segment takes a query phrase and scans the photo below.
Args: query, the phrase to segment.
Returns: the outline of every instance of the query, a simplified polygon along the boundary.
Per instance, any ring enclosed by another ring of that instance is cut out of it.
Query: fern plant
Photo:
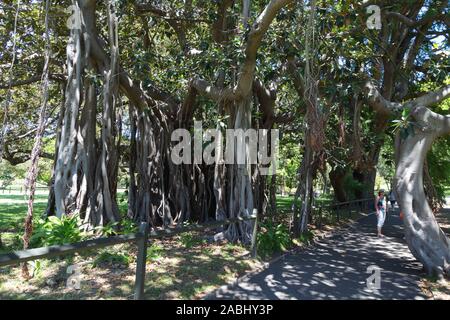
[[[92,267],[95,268],[104,264],[116,264],[120,265],[127,266],[131,263],[133,259],[128,253],[122,252],[115,252],[103,251],[96,257],[92,264]]]
[[[265,257],[277,252],[281,252],[287,250],[292,244],[292,240],[290,236],[288,228],[283,224],[279,224],[275,225],[272,221],[270,221],[261,224],[261,230],[258,234],[257,239],[257,244],[258,252],[261,256]]]
[[[102,236],[108,237],[111,236],[116,235],[118,234],[117,229],[118,222],[108,222],[106,225],[102,226],[95,227],[94,230],[96,230]]]
[[[36,223],[34,229],[34,233],[31,239],[31,246],[44,246],[62,244],[77,242],[81,240],[87,236],[81,231],[81,220],[78,215],[73,215],[71,216],[64,216],[60,218],[53,216],[49,217],[46,219],[39,219]]]

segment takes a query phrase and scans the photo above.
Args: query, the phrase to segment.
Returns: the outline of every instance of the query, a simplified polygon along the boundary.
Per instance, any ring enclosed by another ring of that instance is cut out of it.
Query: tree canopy
[[[438,239],[442,233],[436,223],[428,227],[424,219],[442,205],[450,179],[449,94],[449,5],[445,0],[399,1],[260,0],[106,1],[84,0],[21,1],[5,0],[0,5],[0,120],[3,124],[1,144],[2,170],[25,163],[30,167],[41,167],[40,179],[46,180],[51,188],[46,215],[62,216],[77,213],[92,228],[129,217],[135,221],[148,221],[154,226],[167,226],[188,221],[203,221],[249,215],[255,211],[266,217],[276,214],[274,200],[278,192],[292,192],[302,203],[294,202],[290,230],[296,234],[306,233],[315,191],[332,187],[336,201],[374,197],[377,172],[397,194],[409,225],[407,240],[412,251],[430,271],[441,273],[448,270],[450,255],[449,238],[438,240],[442,247],[430,243],[430,239]],[[173,164],[170,154],[176,144],[170,136],[177,129],[186,129],[195,134],[194,121],[201,121],[204,129],[279,129],[280,160],[277,175],[261,175],[264,165],[244,164]],[[251,237],[251,221],[225,227],[216,237],[249,242]],[[127,188],[127,214],[119,212],[117,188]],[[414,174],[407,183],[401,179],[412,170]],[[418,241],[421,228],[429,238]],[[428,148],[414,149],[426,140]],[[408,158],[408,152],[417,152],[415,160]],[[29,215],[33,217],[31,193]],[[36,179],[28,178],[28,184],[33,185]],[[379,18],[379,26],[369,24]]]

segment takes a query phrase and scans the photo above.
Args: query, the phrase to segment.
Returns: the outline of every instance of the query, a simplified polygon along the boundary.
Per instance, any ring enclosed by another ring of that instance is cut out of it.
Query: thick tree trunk
[[[64,118],[61,133],[61,138],[58,150],[58,157],[55,167],[55,181],[54,185],[56,216],[60,217],[74,209],[72,204],[75,203],[75,198],[77,191],[77,181],[78,179],[75,165],[77,126],[77,119],[80,101],[81,91],[81,75],[84,64],[81,48],[81,36],[79,30],[72,30],[71,34],[67,47],[67,62],[68,78],[66,90],[66,100],[64,110]]]
[[[335,169],[331,170],[329,174],[330,182],[332,186],[334,191],[334,195],[337,201],[341,202],[345,202],[348,200],[344,184],[344,180],[346,173],[344,169],[338,168],[333,168]]]
[[[416,258],[423,263],[424,267],[428,274],[434,274],[440,276],[450,271],[450,241],[439,226],[428,203],[423,186],[423,168],[426,155],[436,137],[435,133],[417,133],[409,136],[400,145],[398,151],[398,161],[395,179],[395,185],[398,201],[401,209],[404,214],[404,220],[406,240],[411,251]]]
[[[118,78],[113,76],[118,72],[118,55],[117,22],[113,5],[108,3],[108,19],[110,35],[110,49],[111,57],[109,61],[97,61],[92,54],[94,49],[93,44],[96,38],[95,17],[95,1],[79,1],[82,18],[81,30],[72,29],[67,48],[67,56],[68,78],[65,96],[64,114],[55,168],[54,192],[56,215],[60,217],[67,214],[79,213],[90,226],[103,225],[111,221],[116,222],[119,218],[116,200],[118,154],[116,141],[115,118],[118,95]],[[93,72],[100,72],[104,75],[103,102],[100,137],[96,135],[97,93],[95,84],[88,78],[82,79],[87,69]]]
[[[58,157],[58,152],[60,143],[61,135],[61,130],[64,117],[65,113],[64,111],[65,105],[65,90],[62,86],[61,90],[62,94],[62,102],[60,111],[58,116],[58,120],[56,130],[55,149],[55,153],[53,161],[52,174],[49,190],[48,200],[47,202],[47,206],[43,215],[44,218],[51,216],[56,215],[55,196],[55,175],[56,171],[55,170]]]
[[[366,86],[369,103],[373,108],[387,115],[394,111],[410,110],[410,118],[407,129],[401,128],[396,138],[396,171],[394,183],[396,195],[401,209],[404,215],[405,237],[412,254],[423,263],[424,267],[428,274],[435,274],[441,277],[445,274],[449,275],[450,267],[450,241],[439,226],[428,203],[424,189],[424,164],[427,153],[430,149],[434,140],[439,137],[450,134],[450,117],[437,114],[426,107],[435,104],[450,96],[450,84],[439,89],[402,104],[388,101],[381,95],[376,87],[369,81]]]
[[[363,187],[359,189],[355,190],[354,195],[356,199],[361,199],[368,198],[372,197],[375,192],[376,170],[372,167],[365,170],[355,169],[353,171],[353,179],[359,182]],[[375,161],[378,162],[378,155]]]
[[[253,214],[254,204],[254,198],[251,178],[252,176],[249,154],[250,150],[249,142],[244,141],[242,149],[238,149],[239,142],[235,137],[234,150],[234,164],[230,164],[229,177],[229,186],[230,190],[229,199],[229,218],[242,217],[246,217]],[[234,117],[233,129],[241,129],[245,131],[251,128],[251,109],[252,101],[251,96],[236,103],[237,112]],[[226,231],[227,238],[231,241],[235,241],[238,239],[244,243],[250,243],[253,229],[253,221],[246,221],[236,224],[231,224]],[[238,160],[242,155],[243,152],[245,160],[243,164],[239,164]]]

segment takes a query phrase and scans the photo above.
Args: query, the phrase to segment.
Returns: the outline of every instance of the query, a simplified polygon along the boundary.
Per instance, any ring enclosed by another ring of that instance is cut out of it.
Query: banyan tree
[[[199,95],[211,100],[217,105],[217,113],[227,117],[227,128],[246,130],[252,128],[271,129],[275,118],[274,113],[275,92],[271,92],[255,75],[257,53],[266,32],[281,9],[289,5],[290,0],[271,0],[249,28],[244,53],[245,57],[236,74],[236,81],[227,86],[222,85],[220,79],[225,71],[220,70],[217,84],[210,84],[199,76],[193,76],[186,89],[187,93],[182,101],[153,85],[143,86],[141,82],[133,80],[121,65],[118,40],[118,18],[114,1],[107,4],[108,39],[103,39],[98,30],[98,3],[94,0],[73,1],[74,19],[80,25],[72,26],[67,44],[67,81],[64,106],[60,115],[61,123],[54,173],[53,191],[50,198],[57,216],[79,212],[84,220],[92,226],[120,220],[116,198],[121,136],[117,126],[118,108],[124,101],[128,106],[130,144],[126,159],[129,165],[128,216],[136,220],[150,221],[153,226],[179,223],[190,219],[205,220],[249,215],[256,211],[262,211],[265,199],[263,182],[257,165],[250,164],[248,159],[242,164],[225,164],[219,161],[212,166],[193,164],[174,165],[171,160],[171,153],[174,143],[171,139],[171,133],[178,128],[192,129],[194,109]],[[218,236],[249,241],[252,228],[251,222],[244,222],[237,225],[231,225]],[[137,5],[140,14],[155,12],[153,5]],[[252,108],[260,109],[264,117],[258,121],[252,119]],[[226,25],[217,24],[212,30],[213,34],[221,31]],[[231,4],[225,1],[219,5],[227,8]]]
[[[39,155],[53,160],[51,186],[46,214],[58,216],[79,214],[87,229],[119,222],[126,216],[136,222],[147,221],[153,227],[182,226],[184,222],[201,222],[253,215],[275,215],[278,176],[266,176],[269,164],[251,160],[252,142],[248,129],[261,130],[268,146],[267,154],[275,154],[275,137],[268,130],[279,129],[281,136],[290,132],[301,151],[294,154],[299,164],[296,177],[289,177],[297,188],[295,204],[291,212],[290,230],[297,236],[307,231],[311,221],[315,182],[330,179],[336,201],[343,202],[349,198],[345,183],[348,178],[362,186],[354,194],[355,198],[367,198],[374,194],[376,171],[382,149],[388,142],[391,120],[402,111],[408,113],[405,125],[396,135],[395,153],[396,167],[394,186],[404,216],[406,240],[412,252],[429,273],[443,274],[449,271],[450,255],[449,240],[440,228],[433,214],[435,193],[426,157],[435,140],[450,133],[450,118],[429,109],[449,96],[449,86],[433,92],[418,89],[425,80],[440,85],[448,80],[447,56],[437,54],[430,39],[441,36],[448,41],[448,1],[438,0],[409,2],[405,5],[376,0],[380,10],[380,29],[368,30],[366,26],[368,2],[337,1],[264,0],[106,1],[86,0],[46,1],[45,30],[38,23],[29,27],[31,35],[45,34],[44,39],[16,38],[15,33],[27,32],[27,26],[20,21],[19,5],[13,8],[8,27],[14,30],[13,42],[0,34],[3,46],[19,53],[21,76],[10,75],[0,85],[7,107],[19,114],[31,113],[27,100],[15,108],[11,97],[13,88],[39,82],[39,100],[40,109],[23,122],[39,125],[23,134],[19,124],[10,123],[17,133],[3,125],[0,138],[0,156],[13,164],[31,160],[28,182],[35,185]],[[215,239],[249,242],[254,224],[241,222],[216,230]],[[45,151],[41,144],[47,130],[52,130],[51,142],[55,142],[54,154]],[[121,213],[118,186],[126,188],[127,207]],[[9,72],[17,67],[16,55],[0,55],[1,62],[8,59]],[[61,8],[70,10],[63,27],[57,17]],[[224,161],[220,156],[229,148],[235,151],[231,162]],[[216,161],[209,163],[194,160],[208,152]],[[186,153],[177,147],[181,138],[193,149]],[[226,129],[240,130],[245,136],[226,136]],[[37,136],[33,147],[18,142],[33,136]],[[20,55],[27,50],[41,51],[26,59]],[[13,122],[5,107],[2,123]],[[31,47],[15,50],[17,39]],[[188,161],[174,163],[173,153]],[[188,135],[172,136],[181,128]],[[444,76],[433,76],[440,71],[447,72]],[[199,120],[207,127],[198,129]],[[194,140],[200,136],[201,144],[196,145]],[[201,129],[214,129],[217,135]],[[29,210],[28,225],[33,221]]]

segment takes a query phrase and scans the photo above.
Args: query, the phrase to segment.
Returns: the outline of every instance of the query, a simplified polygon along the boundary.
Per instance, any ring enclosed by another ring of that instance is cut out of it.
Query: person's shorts
[[[379,210],[379,214],[377,216],[377,227],[382,227],[384,224],[386,216],[386,213],[384,209],[380,209],[382,210]]]

